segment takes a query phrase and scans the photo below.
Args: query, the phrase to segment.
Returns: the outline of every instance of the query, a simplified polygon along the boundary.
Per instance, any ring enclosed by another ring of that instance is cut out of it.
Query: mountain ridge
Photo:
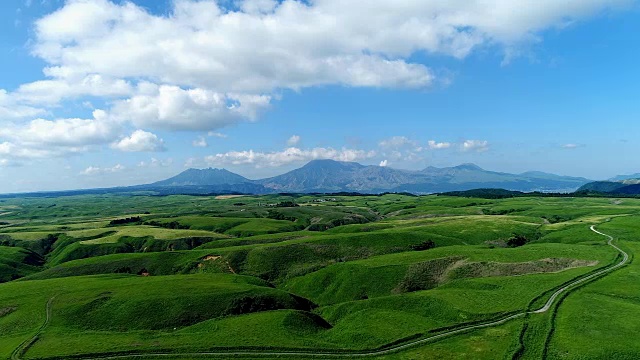
[[[475,188],[501,188],[517,191],[571,192],[590,182],[589,179],[564,176],[540,172],[528,172],[520,174],[512,174],[486,170],[475,164],[468,163],[450,167],[439,168],[430,166],[422,170],[408,170],[332,160],[313,160],[301,167],[279,175],[263,179],[251,180],[224,169],[189,169],[169,179],[150,184],[155,187],[170,186],[226,186],[229,191],[241,185],[246,186],[250,184],[265,188],[259,193],[280,192],[348,192],[379,193],[388,191],[397,192],[405,191],[420,194],[467,190]]]
[[[207,168],[209,169],[200,169],[190,168],[171,178],[153,183],[148,185],[155,186],[191,186],[214,185],[232,185],[246,183],[250,183],[251,180],[225,169]]]

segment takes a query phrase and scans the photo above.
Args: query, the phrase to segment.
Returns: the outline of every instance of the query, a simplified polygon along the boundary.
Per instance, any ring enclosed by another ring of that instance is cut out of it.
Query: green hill
[[[633,253],[633,239],[639,236],[640,198],[547,197],[530,194],[479,198],[481,191],[460,196],[350,195],[183,196],[113,195],[3,199],[0,206],[11,209],[0,228],[0,360],[16,355],[25,359],[99,358],[108,355],[147,357],[156,352],[197,357],[206,353],[262,351],[269,353],[300,351],[318,354],[386,349],[460,328],[493,321],[541,307],[557,289],[620,260],[618,252],[588,227],[594,224],[617,237],[615,243]],[[419,343],[380,358],[512,358],[516,352],[560,354],[567,350],[577,354],[602,354],[578,338],[575,323],[633,339],[633,320],[618,319],[622,327],[602,327],[620,302],[629,314],[636,314],[634,292],[625,290],[624,278],[605,276],[594,282],[584,282],[584,289],[611,281],[615,288],[604,287],[573,302],[569,300],[580,296],[582,290],[571,291],[546,312],[522,317],[481,330],[451,334],[440,341]],[[579,310],[595,301],[603,308],[586,316]],[[600,345],[616,357],[619,353],[612,347]],[[600,337],[587,333],[590,342],[598,343]],[[631,355],[637,353],[632,341],[628,341]],[[571,340],[575,338],[584,350],[578,350]],[[465,171],[479,171],[470,164]],[[635,272],[632,261],[627,274]],[[491,190],[493,195],[511,195]]]

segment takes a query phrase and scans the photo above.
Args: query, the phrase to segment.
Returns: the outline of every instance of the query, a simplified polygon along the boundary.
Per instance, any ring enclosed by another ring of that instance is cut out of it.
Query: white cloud
[[[0,141],[2,141],[0,148],[0,156],[11,159],[39,159],[65,156],[85,152],[98,145],[106,144],[116,139],[120,129],[120,125],[110,120],[103,111],[95,110],[92,119],[80,119],[76,118],[51,120],[37,119],[22,124],[11,123],[0,126]]]
[[[105,168],[90,166],[88,167],[79,174],[84,175],[85,175],[89,176],[120,172],[126,169],[127,168],[120,164],[118,164],[110,168]]]
[[[410,139],[404,136],[395,136],[390,138],[383,140],[379,142],[379,146],[383,148],[390,149],[396,149],[409,146],[410,147],[419,148],[418,142]]]
[[[147,161],[142,161],[138,163],[138,167],[143,168],[150,168],[167,167],[171,166],[173,163],[173,159],[169,158],[165,160],[160,160],[156,158],[151,158],[151,160]]]
[[[208,156],[203,160],[210,165],[253,165],[257,168],[268,167],[276,167],[293,163],[299,163],[319,159],[330,159],[340,161],[357,161],[371,158],[376,155],[375,151],[369,151],[344,148],[340,150],[329,148],[324,148],[302,149],[294,147],[290,147],[282,151],[276,152],[256,152],[252,150],[244,151],[234,151]]]
[[[192,157],[186,160],[184,166],[186,168],[190,168],[201,167],[205,166],[203,159]]]
[[[0,143],[0,157],[7,159],[19,159],[23,160],[28,159],[38,159],[51,157],[65,155],[71,153],[78,152],[82,149],[74,148],[59,148],[55,147],[47,149],[30,147],[9,142]]]
[[[136,130],[129,137],[125,137],[118,141],[112,144],[112,148],[127,152],[156,152],[165,150],[164,141],[156,135],[152,133],[141,130]]]
[[[580,147],[580,145],[571,143],[566,144],[562,145],[562,148],[567,149],[575,149],[579,147]]]
[[[484,140],[466,140],[462,145],[462,150],[465,151],[485,152],[489,149],[489,145],[488,141]]]
[[[388,161],[386,160],[382,160],[379,165],[381,167],[387,167],[388,163]]]
[[[161,83],[229,92],[259,93],[281,88],[297,89],[314,85],[339,84],[350,86],[400,87],[421,87],[431,84],[433,77],[430,70],[421,64],[412,64],[397,58],[397,40],[403,43],[405,53],[419,49],[440,47],[435,38],[449,36],[443,33],[455,31],[451,24],[446,31],[435,30],[433,22],[419,34],[411,35],[417,25],[408,20],[416,14],[384,14],[382,26],[389,25],[390,29],[374,28],[370,22],[363,23],[359,14],[352,12],[361,7],[357,4],[350,5],[346,13],[339,2],[327,1],[310,6],[298,1],[287,1],[277,6],[275,2],[243,1],[244,12],[225,11],[212,1],[177,1],[172,13],[167,16],[156,16],[131,3],[118,5],[105,0],[70,1],[59,10],[36,22],[36,38],[34,53],[69,74],[85,74],[96,73],[117,78],[140,78],[157,79]],[[421,37],[432,31],[434,39],[426,43]],[[435,9],[424,9],[428,18],[434,14]],[[405,24],[405,29],[398,31],[392,27]],[[408,15],[404,20],[397,17]]]
[[[246,0],[240,2],[241,11],[228,11],[213,1],[176,0],[173,12],[164,16],[152,15],[143,8],[127,2],[118,5],[105,0],[78,0],[67,2],[66,6],[36,22],[34,53],[51,63],[68,69],[73,73],[97,73],[118,78],[135,77],[153,78],[165,83],[217,89],[221,91],[268,92],[276,88],[297,88],[326,84],[343,84],[349,86],[419,87],[431,84],[433,76],[425,66],[402,61],[418,50],[462,58],[481,45],[499,43],[509,45],[535,38],[535,33],[549,27],[561,26],[611,7],[630,2],[625,0],[591,0],[564,2],[545,0],[458,2],[407,0],[400,6],[385,0],[325,0],[308,3],[301,1]]]
[[[192,142],[192,145],[195,147],[208,147],[208,144],[206,140],[203,136],[200,136]]]
[[[139,88],[138,94],[126,100],[116,102],[111,112],[114,117],[122,121],[129,121],[139,127],[159,128],[173,130],[206,130],[217,129],[237,122],[256,119],[259,113],[268,108],[271,100],[271,96],[232,94],[225,94],[199,88],[193,89],[183,89],[177,86],[162,85],[158,86],[147,83]]]
[[[41,80],[21,85],[16,92],[11,95],[24,102],[32,104],[39,104],[54,105],[65,99],[87,96],[113,98],[130,95],[132,95],[134,90],[131,84],[124,80],[112,78],[97,74],[90,74],[77,78],[72,78],[59,77],[56,71],[58,68],[45,69],[45,73],[56,74],[54,79]]]
[[[300,142],[301,138],[301,137],[297,135],[294,135],[290,137],[287,142],[287,145],[291,146],[295,146],[296,145]]]
[[[404,136],[396,136],[380,141],[378,145],[382,150],[381,156],[390,159],[393,161],[399,161],[414,162],[422,160],[424,157],[423,151],[424,147],[417,141]]]
[[[498,44],[510,55],[519,44],[537,40],[537,33],[551,27],[562,27],[605,10],[627,4],[632,0],[600,0],[568,1],[544,0],[458,2],[407,0],[400,5],[386,0],[325,0],[310,2],[299,0],[236,0],[234,10],[217,1],[178,0],[166,14],[156,15],[132,2],[114,2],[106,0],[73,0],[35,22],[35,38],[30,42],[32,53],[46,62],[45,79],[22,85],[14,95],[26,104],[55,103],[63,99],[93,96],[116,100],[113,112],[139,127],[185,130],[207,130],[257,118],[281,89],[298,89],[326,85],[338,85],[354,87],[421,88],[434,84],[435,76],[427,65],[410,61],[412,54],[424,53],[463,58],[475,49]],[[157,91],[150,93],[139,88],[151,85],[143,82],[153,82]]]
[[[236,0],[230,10],[228,2],[184,0],[171,1],[172,9],[157,15],[130,1],[88,0],[68,0],[54,12],[36,21],[32,38],[28,43],[32,54],[44,61],[43,78],[20,86],[14,91],[0,90],[0,141],[12,143],[12,153],[25,157],[57,156],[116,141],[126,129],[214,131],[240,122],[255,121],[284,91],[329,85],[360,87],[421,89],[441,82],[427,64],[415,62],[415,53],[463,58],[477,49],[493,47],[505,53],[505,59],[518,52],[520,45],[537,41],[540,33],[548,28],[559,28],[609,9],[628,4],[632,0],[588,0],[578,1],[532,0],[443,1],[435,0],[405,0],[400,4],[386,0],[285,0]],[[43,119],[67,100],[105,104],[105,109],[92,119]],[[115,147],[136,148],[132,139],[116,142]],[[407,143],[404,151],[418,152],[419,145]]]
[[[447,149],[451,147],[451,143],[447,142],[437,142],[433,140],[429,140],[428,143],[429,148],[433,150],[443,149]]]
[[[272,12],[279,3],[275,0],[246,0],[238,2],[241,4],[241,8],[245,13],[254,14],[263,14]]]
[[[103,111],[97,110],[93,112],[93,119],[80,119],[76,118],[51,120],[39,119],[33,120],[24,125],[8,125],[4,128],[0,128],[0,137],[11,139],[19,143],[30,145],[73,146],[82,146],[92,144],[98,144],[107,142],[111,140],[116,136],[119,126],[110,120]]]
[[[46,110],[26,105],[21,103],[13,96],[9,94],[4,89],[0,89],[0,122],[4,120],[13,120],[27,118],[32,118],[47,114]]]
[[[227,135],[222,133],[210,131],[207,135],[210,137],[215,137],[224,139],[228,137]]]

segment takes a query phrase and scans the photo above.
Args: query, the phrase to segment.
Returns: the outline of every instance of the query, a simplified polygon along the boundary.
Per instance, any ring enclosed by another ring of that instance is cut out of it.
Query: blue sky
[[[0,3],[0,150],[0,192],[84,188],[145,183],[168,177],[190,167],[223,167],[251,178],[270,176],[294,169],[315,158],[328,158],[409,169],[474,162],[487,169],[515,173],[534,170],[603,179],[619,174],[640,172],[640,161],[632,155],[640,152],[637,97],[640,80],[637,50],[640,44],[640,14],[636,2],[592,0],[561,5],[556,1],[489,1],[481,3],[413,0],[399,2],[319,0],[311,2],[259,0],[211,1],[10,0]]]

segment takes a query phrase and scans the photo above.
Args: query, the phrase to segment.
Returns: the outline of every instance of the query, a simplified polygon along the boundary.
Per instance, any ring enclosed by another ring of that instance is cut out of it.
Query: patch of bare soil
[[[230,263],[226,261],[223,260],[221,256],[214,255],[210,255],[203,258],[201,263],[198,264],[198,268],[202,268],[206,266],[205,262],[216,262],[220,260],[224,263],[224,265],[228,270],[231,274],[236,274],[235,270],[231,267]]]
[[[599,261],[592,261],[562,258],[549,258],[534,261],[517,263],[479,262],[466,263],[450,271],[448,275],[449,279],[464,278],[487,277],[504,276],[518,276],[531,274],[548,273],[554,273],[581,267],[589,267],[597,265]]]
[[[484,243],[490,247],[493,247],[504,248],[508,247],[507,242],[503,240],[494,240],[490,241],[487,241]]]
[[[414,264],[408,267],[407,271],[404,277],[393,292],[398,293],[412,292],[416,291],[432,289],[444,282],[451,269],[459,267],[465,260],[459,257],[449,257],[430,260],[425,262]]]
[[[15,306],[10,306],[12,307],[0,308],[0,318],[5,316],[17,310],[17,307]]]
[[[216,196],[215,199],[221,200],[237,198],[246,196],[244,195],[218,195],[220,196]]]

